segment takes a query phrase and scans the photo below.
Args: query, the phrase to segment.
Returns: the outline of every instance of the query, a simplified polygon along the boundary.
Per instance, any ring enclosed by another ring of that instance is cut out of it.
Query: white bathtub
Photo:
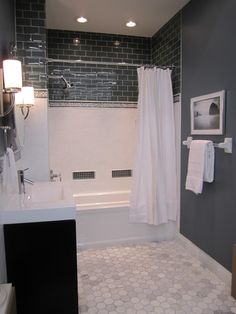
[[[129,223],[129,206],[130,190],[122,190],[120,191],[109,191],[93,193],[82,193],[74,194],[77,209],[76,213],[77,231],[77,242],[79,247],[92,247],[100,245],[110,245],[118,243],[127,242],[154,241],[169,240],[175,236],[176,228],[176,224],[172,222],[158,226],[152,226],[145,224],[139,224]]]
[[[130,190],[123,190],[119,191],[102,192],[92,193],[83,193],[75,194],[73,195],[75,199],[77,209],[80,210],[84,210],[97,209],[115,207],[125,207],[129,206],[130,192]]]

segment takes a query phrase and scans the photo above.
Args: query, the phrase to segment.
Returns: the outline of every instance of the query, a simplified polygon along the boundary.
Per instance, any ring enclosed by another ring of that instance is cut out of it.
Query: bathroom
[[[218,143],[223,142],[225,137],[234,138],[235,130],[235,75],[236,67],[234,61],[236,50],[234,39],[235,20],[234,15],[236,5],[234,0],[218,1],[208,0],[172,1],[172,12],[167,20],[161,24],[157,17],[151,34],[141,27],[141,16],[137,22],[137,28],[125,30],[123,34],[110,27],[98,26],[96,32],[89,29],[90,21],[81,25],[72,20],[75,28],[61,28],[59,20],[55,18],[55,4],[49,0],[16,1],[16,24],[13,1],[1,1],[1,60],[9,57],[10,43],[15,41],[15,25],[17,46],[16,56],[23,63],[23,81],[25,86],[33,86],[35,90],[35,103],[24,122],[21,141],[23,147],[16,162],[18,170],[29,168],[25,174],[26,178],[36,181],[49,181],[51,168],[55,175],[61,175],[62,182],[68,182],[76,201],[78,264],[81,260],[79,279],[79,302],[81,313],[133,312],[162,313],[235,313],[235,305],[232,300],[224,307],[200,308],[195,304],[198,309],[177,307],[163,308],[161,300],[151,300],[153,308],[129,308],[124,312],[125,297],[116,304],[110,304],[110,310],[102,306],[95,311],[91,300],[85,298],[87,269],[86,262],[91,257],[95,266],[98,258],[114,258],[116,250],[126,243],[131,243],[125,251],[141,250],[141,243],[147,243],[142,250],[151,255],[154,243],[160,243],[163,255],[173,251],[179,245],[224,282],[229,291],[231,283],[233,245],[236,241],[235,224],[235,182],[234,141],[232,154],[227,154],[221,149],[215,149],[215,178],[213,184],[204,183],[203,194],[197,195],[185,189],[188,160],[188,149],[182,143],[190,134],[190,98],[225,90],[225,129],[223,135],[195,135],[196,139],[208,139]],[[178,151],[181,164],[179,180],[180,186],[180,213],[176,224],[171,223],[155,227],[144,224],[130,224],[128,220],[129,192],[131,188],[135,133],[137,121],[137,66],[113,65],[96,66],[91,63],[77,65],[69,62],[55,62],[55,59],[71,60],[75,59],[110,63],[126,62],[134,64],[154,64],[164,66],[174,65],[172,77],[177,134]],[[0,282],[5,284],[6,278],[2,257],[0,263]],[[123,177],[112,177],[112,171],[123,171]],[[77,176],[88,174],[96,177],[79,180]],[[3,132],[0,136],[1,155],[4,147]],[[65,1],[58,1],[61,9],[68,9]],[[176,258],[176,262],[181,268],[186,261]],[[102,208],[95,208],[93,203],[104,203]],[[51,20],[46,20],[46,9],[52,16]],[[4,243],[1,242],[0,255],[4,254]],[[73,86],[67,86],[60,76]],[[81,12],[73,15],[85,14],[81,6]],[[8,140],[15,141],[10,133]],[[128,6],[129,18],[133,18]],[[105,203],[116,203],[115,207]],[[131,262],[127,254],[127,265]],[[56,184],[61,177],[55,177]],[[54,59],[47,63],[46,59]],[[160,256],[160,263],[164,262]]]

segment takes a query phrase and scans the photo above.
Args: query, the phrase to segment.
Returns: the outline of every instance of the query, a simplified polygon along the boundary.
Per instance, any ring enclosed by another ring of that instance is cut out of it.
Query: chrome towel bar
[[[213,143],[214,147],[224,149],[224,152],[227,153],[232,153],[232,138],[227,138],[227,136],[224,140],[224,142],[218,143]],[[192,137],[187,137],[187,140],[183,141],[183,145],[187,146],[187,148],[190,148],[191,143],[193,139]]]

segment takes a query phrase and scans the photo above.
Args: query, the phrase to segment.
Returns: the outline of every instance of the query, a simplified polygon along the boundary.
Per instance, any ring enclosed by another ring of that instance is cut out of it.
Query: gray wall
[[[226,89],[226,121],[225,136],[232,137],[236,144],[236,64],[235,60],[236,52],[236,42],[235,38],[236,22],[235,14],[236,10],[236,0],[192,0],[183,10],[182,14],[183,28],[183,61],[182,92],[182,141],[190,134],[190,113],[189,106],[191,97],[198,96]],[[193,193],[184,189],[186,175],[188,152],[187,148],[182,146],[182,180],[181,203],[181,233],[206,252],[229,270],[231,270],[232,246],[236,241],[236,146],[234,143],[233,154],[225,154],[222,150],[216,149],[215,168],[215,181],[211,184],[204,183],[204,189],[202,194],[197,196]],[[195,136],[195,138],[211,139],[217,142],[223,140],[224,136]]]

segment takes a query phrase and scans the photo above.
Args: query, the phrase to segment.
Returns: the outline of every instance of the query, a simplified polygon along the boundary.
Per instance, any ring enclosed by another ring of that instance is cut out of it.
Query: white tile
[[[91,249],[80,251],[78,253],[79,291],[80,313],[112,313],[143,314],[147,313],[180,314],[229,314],[236,313],[236,301],[229,294],[229,290],[221,280],[212,273],[196,259],[188,254],[188,250],[174,241],[166,241],[158,243],[152,243],[121,245],[105,248]]]

